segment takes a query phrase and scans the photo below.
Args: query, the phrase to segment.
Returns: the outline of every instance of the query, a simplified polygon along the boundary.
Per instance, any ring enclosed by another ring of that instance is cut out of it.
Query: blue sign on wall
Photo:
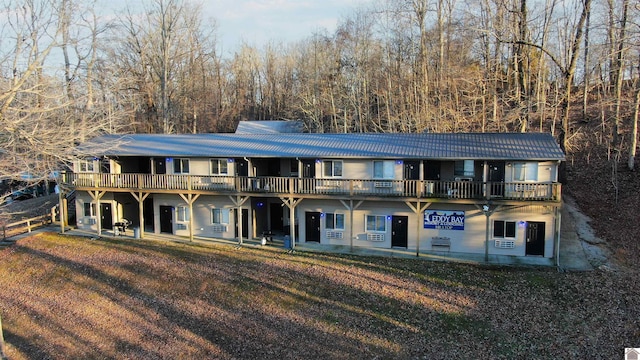
[[[464,211],[455,211],[433,210],[425,210],[424,215],[424,228],[427,229],[456,230],[464,230],[465,215]]]

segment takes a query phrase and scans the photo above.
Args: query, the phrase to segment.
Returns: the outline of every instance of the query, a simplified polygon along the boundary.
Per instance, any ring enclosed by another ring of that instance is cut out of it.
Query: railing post
[[[485,182],[484,184],[484,188],[485,200],[490,200],[491,193],[492,189],[492,182]]]

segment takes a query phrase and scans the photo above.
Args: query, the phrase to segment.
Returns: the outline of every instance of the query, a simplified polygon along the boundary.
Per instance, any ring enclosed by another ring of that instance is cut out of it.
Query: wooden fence
[[[48,225],[53,222],[57,215],[57,206],[51,209],[51,213],[16,222],[2,225],[3,241],[10,237],[26,233],[30,233],[34,229]]]

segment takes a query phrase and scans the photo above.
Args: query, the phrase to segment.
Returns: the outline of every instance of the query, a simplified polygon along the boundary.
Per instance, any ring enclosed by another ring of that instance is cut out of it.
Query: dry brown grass
[[[635,281],[637,273],[627,271],[560,274],[550,270],[489,268],[407,259],[371,258],[332,254],[300,253],[288,254],[279,249],[246,247],[239,250],[223,245],[204,246],[137,240],[91,240],[48,233],[22,240],[0,252],[0,305],[8,354],[11,359],[126,358],[308,359],[313,358],[350,359],[551,358],[620,358],[625,347],[640,346],[640,302]]]

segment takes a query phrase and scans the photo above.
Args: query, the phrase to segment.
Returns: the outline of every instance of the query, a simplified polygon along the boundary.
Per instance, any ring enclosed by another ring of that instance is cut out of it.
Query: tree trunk
[[[589,66],[589,39],[590,17],[590,10],[587,14],[585,30],[584,53],[584,83],[583,100],[583,104],[582,117],[584,122],[587,118],[588,97],[589,91],[589,79],[590,75]]]
[[[620,138],[619,133],[622,126],[622,116],[621,112],[622,100],[622,93],[624,62],[626,27],[628,8],[628,0],[624,0],[623,5],[623,13],[620,25],[620,30],[617,37],[618,42],[615,57],[615,105],[615,114],[614,125],[612,133],[612,142],[613,148],[619,148]]]
[[[640,87],[636,91],[636,96],[635,103],[633,120],[632,125],[632,130],[629,151],[628,166],[629,170],[633,171],[635,167],[635,160],[637,148],[638,126],[638,120],[640,109]]]

